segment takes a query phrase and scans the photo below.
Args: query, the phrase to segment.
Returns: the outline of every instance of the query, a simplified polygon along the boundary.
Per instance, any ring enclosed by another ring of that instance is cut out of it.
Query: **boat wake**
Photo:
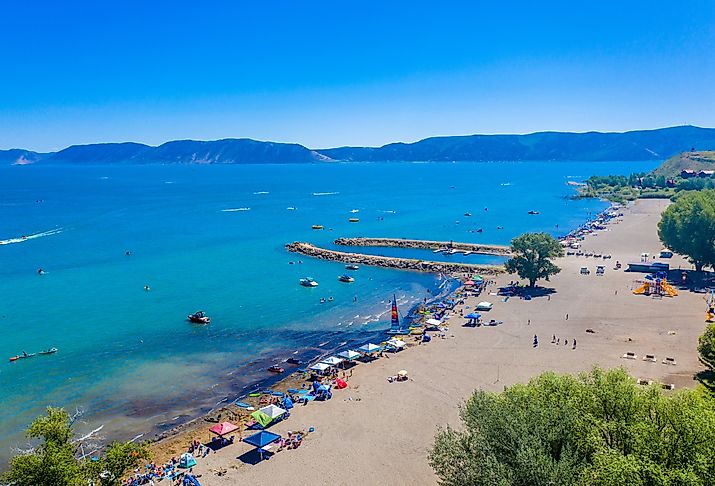
[[[20,237],[12,238],[4,240],[0,240],[0,245],[18,243],[24,242],[28,240],[49,236],[61,233],[62,229],[59,228],[51,230]]]
[[[322,196],[335,195],[339,194],[339,192],[313,192],[312,195],[315,196]]]
[[[266,195],[270,193],[267,191],[256,191],[258,192],[253,192],[253,195]]]
[[[394,210],[380,210],[378,211],[384,213],[389,214],[394,214],[397,212]]]
[[[222,209],[221,212],[231,212],[246,211],[250,211],[251,208],[249,207],[243,207],[241,208],[234,208]]]

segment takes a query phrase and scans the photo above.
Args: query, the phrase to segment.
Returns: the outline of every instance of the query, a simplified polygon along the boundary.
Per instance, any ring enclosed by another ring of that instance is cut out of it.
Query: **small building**
[[[686,178],[693,177],[697,175],[695,170],[689,169],[683,169],[680,174],[680,175],[682,178]]]
[[[703,178],[708,178],[713,176],[714,173],[715,175],[715,171],[711,170],[700,170],[698,173],[698,177]]]
[[[672,188],[676,186],[675,180],[671,179],[667,179],[666,182],[666,187]]]

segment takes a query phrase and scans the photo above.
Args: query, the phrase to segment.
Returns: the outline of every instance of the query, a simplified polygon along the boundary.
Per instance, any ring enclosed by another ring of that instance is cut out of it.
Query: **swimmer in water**
[[[44,275],[45,273],[43,269],[41,268],[39,268],[37,272],[38,275]]]
[[[147,285],[144,286],[144,291],[150,291],[150,287]]]
[[[131,254],[131,252],[127,250],[125,253],[126,256],[130,256]]]

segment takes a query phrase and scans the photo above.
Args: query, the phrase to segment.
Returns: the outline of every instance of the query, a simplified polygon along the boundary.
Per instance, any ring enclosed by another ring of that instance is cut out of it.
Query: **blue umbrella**
[[[277,434],[264,430],[250,436],[244,439],[243,442],[247,443],[256,447],[261,448],[278,440],[282,437]]]
[[[479,314],[475,313],[471,313],[465,316],[465,317],[469,319],[478,319],[482,316]]]

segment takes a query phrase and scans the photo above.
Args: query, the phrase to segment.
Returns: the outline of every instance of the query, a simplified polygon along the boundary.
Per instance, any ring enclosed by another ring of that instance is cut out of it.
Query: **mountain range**
[[[0,165],[49,164],[235,164],[310,163],[352,161],[519,161],[538,160],[619,161],[664,160],[678,153],[693,150],[715,150],[715,129],[690,126],[678,126],[659,129],[616,133],[612,132],[540,132],[523,135],[479,135],[432,137],[413,143],[393,143],[378,147],[345,147],[322,149],[311,149],[298,144],[267,142],[245,139],[225,139],[213,141],[180,140],[168,142],[156,147],[133,142],[74,145],[57,152],[41,153],[20,149],[0,150]]]

